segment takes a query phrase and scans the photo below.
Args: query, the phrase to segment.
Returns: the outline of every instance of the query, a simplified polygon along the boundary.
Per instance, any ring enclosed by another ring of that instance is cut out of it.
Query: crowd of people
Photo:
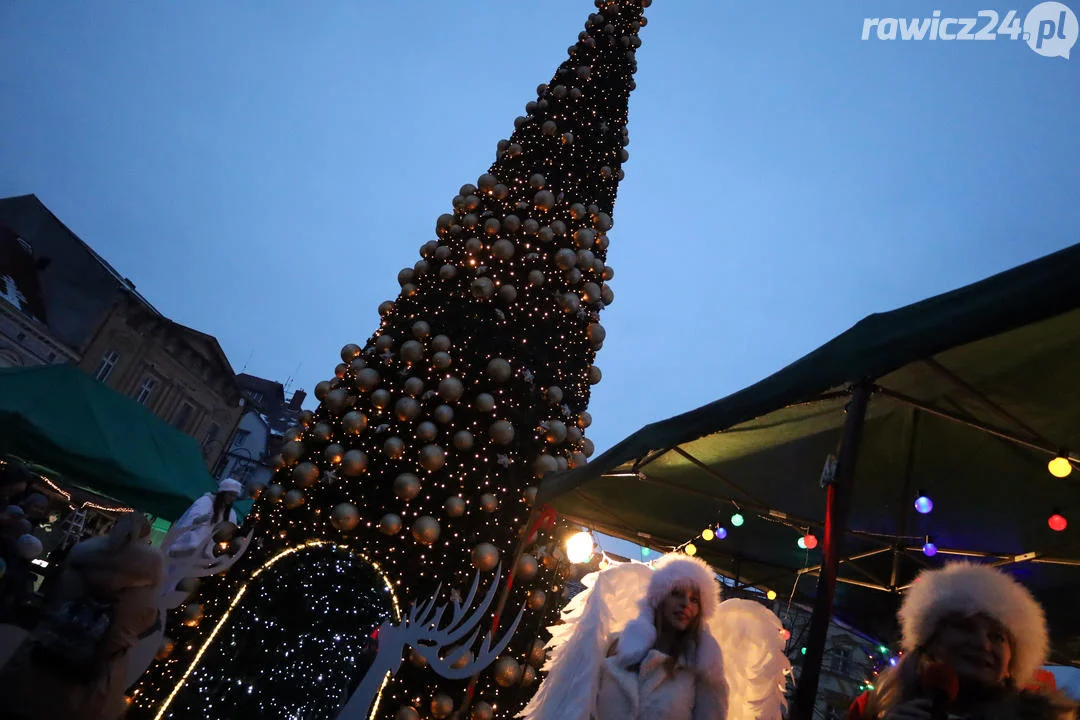
[[[0,635],[0,720],[114,720],[125,712],[129,653],[139,641],[160,629],[160,599],[169,557],[151,544],[151,523],[139,512],[120,513],[106,535],[85,538],[64,550],[61,562],[51,564],[51,572],[38,589],[39,603],[30,602],[36,587],[29,560],[41,552],[41,547],[26,549],[26,539],[48,514],[48,498],[32,490],[32,475],[16,463],[7,463],[0,481],[0,522],[0,613],[0,626],[12,631]],[[208,549],[215,527],[238,519],[230,507],[244,490],[239,482],[229,479],[221,482],[218,491],[199,498],[177,524],[179,542],[172,545],[181,556]]]

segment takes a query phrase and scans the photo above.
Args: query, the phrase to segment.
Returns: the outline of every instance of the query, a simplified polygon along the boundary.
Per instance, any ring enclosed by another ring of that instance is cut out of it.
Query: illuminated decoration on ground
[[[151,719],[225,614],[239,591],[259,567],[283,549],[317,538],[340,544],[377,562],[404,603],[428,597],[441,585],[440,603],[465,595],[477,569],[509,593],[496,602],[501,630],[514,618],[501,616],[502,609],[527,607],[521,628],[500,660],[523,665],[564,602],[573,571],[563,547],[564,535],[547,509],[533,506],[542,476],[586,463],[594,448],[586,436],[590,389],[603,375],[594,362],[606,336],[599,312],[613,301],[614,270],[606,263],[616,195],[628,156],[627,112],[646,0],[597,0],[596,8],[551,81],[538,87],[509,136],[497,143],[495,164],[460,188],[420,249],[420,259],[398,273],[399,295],[379,305],[379,326],[366,341],[345,344],[332,374],[313,389],[320,406],[286,434],[272,481],[245,521],[257,539],[228,575],[207,579],[192,599],[206,609],[204,619],[194,628],[170,625],[175,652],[151,668],[140,684],[128,720]],[[385,687],[379,717],[384,720],[409,707],[425,717],[436,695],[452,698],[452,714],[468,717],[470,704],[484,701],[501,719],[514,716],[536,686],[509,685],[488,667],[474,681],[442,678],[421,659],[411,658]],[[204,687],[204,706],[213,708],[238,666],[206,650],[195,672],[224,679],[216,688]],[[298,668],[334,656],[314,642],[295,658]],[[355,327],[356,309],[326,306],[325,313],[339,312],[342,328]],[[371,208],[371,212],[410,214],[408,186],[400,208]],[[348,603],[318,609],[328,615],[350,611]],[[536,520],[519,548],[522,527],[531,516]],[[296,674],[280,678],[285,687],[307,679]],[[321,280],[302,293],[305,302],[318,293]],[[272,717],[302,714],[283,708]],[[370,282],[360,274],[346,282]],[[330,576],[311,580],[332,585]]]
[[[313,540],[280,552],[255,571],[247,582],[242,585],[195,655],[192,661],[167,697],[155,716],[155,720],[161,720],[173,716],[168,712],[174,700],[184,689],[189,680],[197,671],[204,656],[214,645],[216,639],[252,585],[262,574],[283,560],[298,553],[322,549],[339,551],[353,561],[357,559],[377,573],[385,585],[385,593],[390,598],[391,617],[395,623],[401,619],[401,610],[398,598],[389,580],[378,565],[362,555],[357,554],[349,548],[326,541]],[[288,641],[278,636],[282,646],[288,646]],[[235,668],[234,674],[241,674],[245,669]],[[377,698],[373,711],[373,716],[379,705]],[[262,712],[273,712],[274,708],[268,708]],[[229,717],[240,717],[230,713]],[[203,717],[213,717],[204,713]]]

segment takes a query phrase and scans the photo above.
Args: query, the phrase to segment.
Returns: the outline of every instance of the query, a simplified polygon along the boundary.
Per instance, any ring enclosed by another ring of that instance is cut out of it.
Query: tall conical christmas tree
[[[365,345],[345,345],[333,379],[316,386],[319,408],[288,436],[274,482],[258,500],[243,530],[254,529],[256,541],[227,575],[204,582],[169,631],[172,653],[155,664],[135,689],[131,716],[205,719],[262,717],[333,718],[363,674],[368,635],[379,623],[428,598],[441,585],[440,599],[465,597],[478,570],[482,590],[494,582],[504,589],[514,569],[505,615],[525,606],[524,620],[504,656],[473,683],[443,679],[413,655],[379,697],[377,717],[447,717],[470,706],[472,717],[513,717],[535,688],[543,638],[539,633],[556,618],[568,569],[552,531],[524,532],[540,476],[586,462],[593,445],[584,436],[590,387],[601,379],[593,358],[605,339],[598,312],[612,301],[612,269],[605,264],[617,186],[627,157],[627,111],[646,0],[596,0],[597,7],[550,83],[541,85],[509,140],[499,140],[496,162],[475,183],[462,186],[415,265],[400,272],[401,295],[380,305],[381,325]],[[517,564],[514,550],[529,539]]]

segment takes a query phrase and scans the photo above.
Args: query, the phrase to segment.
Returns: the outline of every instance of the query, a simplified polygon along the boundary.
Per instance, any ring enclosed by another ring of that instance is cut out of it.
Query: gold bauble
[[[381,377],[378,371],[373,368],[368,367],[361,370],[357,373],[357,384],[360,389],[365,392],[369,392],[375,389],[381,381]]]
[[[409,660],[412,665],[418,668],[422,668],[427,667],[428,661],[414,649],[410,649],[408,657]]]
[[[587,338],[593,348],[598,350],[602,346],[604,341],[606,338],[606,331],[603,326],[597,323],[591,323],[587,329]]]
[[[421,487],[419,479],[417,476],[411,473],[402,473],[395,478],[393,488],[396,496],[403,501],[409,501],[415,498],[419,494]]]
[[[489,513],[494,513],[498,508],[498,499],[494,494],[486,493],[480,496],[480,506],[483,511]]]
[[[548,400],[552,405],[558,405],[562,403],[564,396],[564,391],[558,386],[551,386],[547,389],[546,393]]]
[[[536,681],[537,677],[536,671],[533,667],[526,665],[522,669],[520,684],[525,687],[529,687]]]
[[[481,393],[476,396],[473,404],[475,411],[483,413],[488,413],[494,410],[495,406],[495,400],[493,396],[487,393]]]
[[[337,465],[342,461],[345,451],[344,447],[340,444],[334,443],[326,447],[324,451],[324,456],[326,460],[332,464]]]
[[[456,496],[452,496],[445,501],[444,506],[448,516],[453,518],[460,517],[463,515],[466,509],[466,502],[461,498]]]
[[[357,435],[363,432],[367,426],[367,418],[362,412],[354,410],[346,414],[342,421],[343,428],[348,434]]]
[[[326,398],[323,402],[323,406],[331,413],[335,415],[341,414],[345,409],[349,400],[348,392],[343,388],[337,388],[329,392]]]
[[[433,354],[432,359],[436,368],[440,370],[444,370],[450,367],[452,363],[452,359],[450,354],[444,351],[440,351]]]
[[[542,560],[544,567],[548,569],[553,569],[557,566],[559,561],[558,558],[551,554],[545,554]]]
[[[288,465],[296,462],[299,458],[303,456],[305,450],[304,445],[297,441],[288,441],[282,448],[282,456]]]
[[[354,373],[359,373],[363,369],[367,367],[366,361],[361,357],[357,357],[349,363],[350,370]]]
[[[394,338],[390,335],[385,335],[385,334],[378,337],[375,342],[375,349],[380,352],[385,352],[392,349],[394,345]]]
[[[315,439],[321,442],[328,442],[332,435],[332,429],[330,425],[326,423],[320,422],[315,424],[311,432]]]
[[[479,570],[483,572],[491,571],[498,565],[500,556],[498,549],[493,545],[487,542],[476,545],[472,552],[472,564]]]
[[[279,453],[271,457],[269,461],[270,467],[275,471],[280,470],[285,467],[285,458]]]
[[[529,554],[523,554],[519,559],[516,570],[516,574],[517,580],[528,583],[534,579],[538,571],[538,563],[535,557]]]
[[[590,457],[594,454],[595,450],[595,446],[592,440],[584,437],[582,451],[586,458]]]
[[[460,399],[464,391],[464,387],[461,381],[454,377],[448,377],[440,381],[438,388],[439,395],[447,402],[455,402]]]
[[[599,383],[602,378],[602,374],[600,370],[597,366],[594,365],[589,367],[588,374],[588,381],[591,385],[595,385]]]
[[[417,377],[410,377],[406,379],[403,387],[406,394],[412,397],[419,397],[424,392],[425,384],[423,380]]]
[[[554,457],[546,453],[538,456],[533,465],[534,475],[538,478],[542,478],[547,474],[558,471],[558,463]]]
[[[546,658],[545,642],[536,639],[530,648],[528,656],[528,660],[529,664],[537,668],[542,666]]]
[[[546,603],[546,594],[543,590],[535,589],[529,592],[527,604],[530,609],[535,611],[543,608]]]
[[[302,441],[304,433],[304,428],[297,426],[293,426],[288,428],[284,434],[284,442],[297,441]]]
[[[412,706],[401,706],[395,715],[395,720],[421,720],[418,712]]]
[[[400,516],[392,513],[388,513],[381,518],[379,524],[379,530],[386,535],[395,535],[401,530],[402,522]]]
[[[424,347],[418,340],[408,340],[401,345],[400,352],[400,356],[403,361],[410,364],[420,362],[424,356]]]
[[[353,530],[359,522],[360,517],[358,509],[352,504],[347,502],[343,502],[334,507],[331,514],[331,522],[334,527],[339,530],[345,532]]]
[[[289,509],[295,509],[304,504],[305,500],[304,494],[301,490],[293,489],[287,492],[285,496],[285,506]]]
[[[489,430],[489,434],[491,438],[496,444],[503,445],[508,445],[513,441],[515,433],[514,427],[510,422],[503,420],[494,421]]]
[[[358,476],[366,471],[368,464],[368,457],[363,451],[357,450],[350,450],[343,455],[341,467],[341,471],[345,476],[352,477]]]
[[[310,426],[314,421],[314,413],[309,410],[305,410],[300,413],[299,417],[299,421],[302,426],[306,428]]]
[[[444,466],[446,458],[444,449],[439,446],[434,444],[422,446],[420,454],[420,461],[422,466],[429,471],[433,472],[438,470]]]
[[[332,388],[330,381],[321,381],[315,385],[314,393],[317,400],[322,401],[326,398]]]
[[[226,521],[221,523],[214,527],[213,536],[214,542],[219,543],[227,542],[234,537],[239,528],[234,523]]]
[[[432,699],[430,708],[432,716],[437,720],[442,720],[448,717],[453,711],[453,701],[451,697],[444,693],[438,693]]]
[[[341,350],[340,355],[343,362],[348,363],[360,355],[361,349],[357,344],[349,343],[344,346]]]
[[[182,614],[182,622],[185,626],[194,627],[198,625],[204,616],[204,609],[202,605],[197,603],[192,603],[185,608]]]
[[[413,537],[416,541],[429,546],[438,540],[441,533],[441,529],[437,521],[432,516],[422,516],[416,520],[412,527],[411,532]]]
[[[512,368],[510,364],[507,360],[500,358],[494,358],[487,364],[487,373],[489,377],[499,384],[503,384],[509,381],[512,376]]]
[[[413,420],[420,414],[420,405],[413,397],[401,397],[395,404],[395,415],[400,422],[408,422]]]
[[[384,443],[383,450],[387,457],[394,460],[399,460],[404,456],[405,444],[401,438],[395,437],[389,437]]]
[[[430,334],[431,330],[430,325],[426,322],[421,320],[413,323],[411,330],[414,337],[420,340],[422,340]]]
[[[576,444],[582,441],[583,437],[582,430],[576,425],[572,425],[567,428],[567,441],[573,444]]]
[[[431,442],[437,437],[438,429],[436,425],[429,421],[424,421],[417,426],[416,433],[417,438],[422,442]]]
[[[283,496],[285,491],[283,486],[273,482],[267,489],[267,496],[270,501],[274,503],[279,502]]]
[[[464,451],[472,448],[474,444],[474,437],[468,430],[461,430],[454,434],[453,439],[454,446],[456,449]]]
[[[186,594],[190,595],[198,589],[200,582],[198,578],[185,578],[177,584],[177,589]]]
[[[492,707],[489,703],[482,701],[477,701],[472,707],[470,715],[470,720],[494,720],[494,711]]]
[[[379,410],[385,410],[390,404],[391,400],[391,396],[388,390],[381,388],[371,393],[370,399],[373,406]]]
[[[445,335],[441,334],[435,336],[432,340],[432,349],[436,351],[449,351],[452,345],[450,338]]]
[[[170,638],[164,636],[156,654],[155,655],[155,659],[160,660],[165,660],[171,655],[175,648],[175,642]]]
[[[433,419],[437,422],[444,425],[448,424],[454,419],[454,410],[449,406],[444,404],[436,407],[432,414]]]
[[[503,687],[510,687],[519,681],[521,674],[521,666],[512,658],[505,656],[498,659],[492,666],[492,674],[497,684]]]
[[[297,465],[292,472],[292,477],[299,487],[304,488],[309,487],[315,483],[319,476],[319,469],[312,462],[304,462]]]
[[[545,434],[545,438],[549,444],[562,444],[567,438],[567,430],[566,426],[562,421],[556,420],[551,420],[548,424],[548,429]]]
[[[454,669],[462,669],[471,663],[474,659],[472,654],[469,650],[461,651],[460,649],[451,650],[451,655],[457,655],[456,660],[450,665]]]

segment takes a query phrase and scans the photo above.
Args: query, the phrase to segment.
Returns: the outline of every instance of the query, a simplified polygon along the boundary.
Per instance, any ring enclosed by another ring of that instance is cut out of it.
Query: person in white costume
[[[243,491],[243,485],[234,479],[229,478],[220,482],[216,493],[207,493],[196,500],[176,523],[176,527],[180,529],[181,533],[168,550],[168,554],[173,557],[180,557],[194,553],[213,532],[218,525],[225,522],[237,524],[237,516],[231,507]],[[208,557],[212,557],[213,545],[207,545]]]
[[[667,555],[656,562],[655,569],[640,563],[619,564],[583,579],[588,589],[572,599],[562,613],[563,623],[548,629],[552,634],[546,679],[519,717],[529,720],[780,720],[784,704],[783,694],[790,665],[783,651],[782,625],[774,613],[755,601],[733,599],[722,603],[715,573],[705,562],[685,555]]]

